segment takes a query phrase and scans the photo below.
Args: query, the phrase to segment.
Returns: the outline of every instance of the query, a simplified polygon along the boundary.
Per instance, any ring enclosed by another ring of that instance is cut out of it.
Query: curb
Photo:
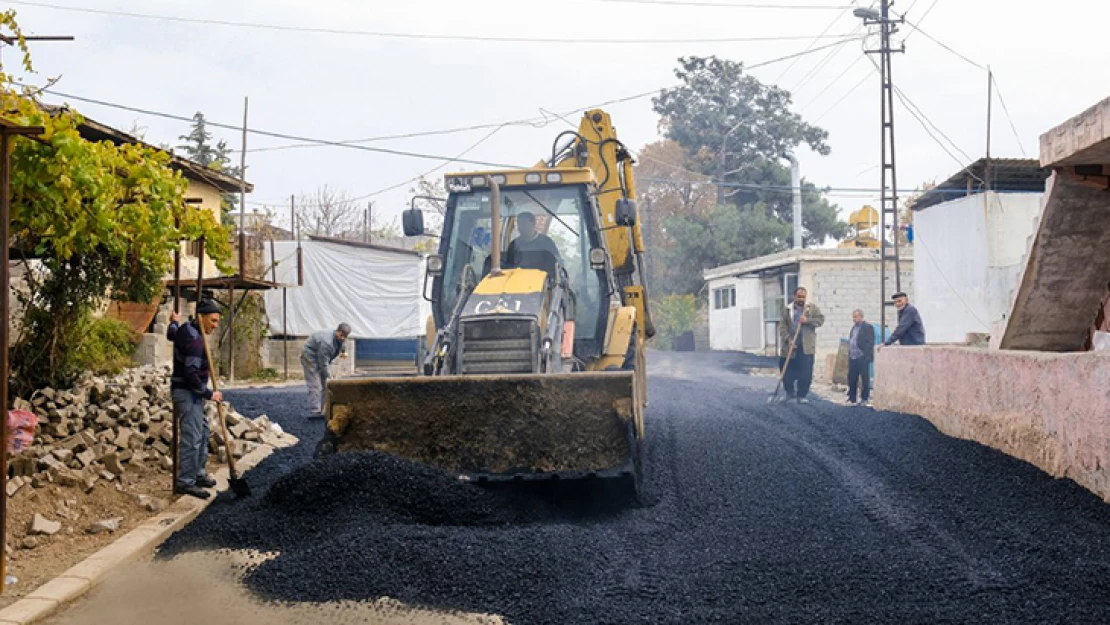
[[[117,569],[151,553],[172,534],[184,527],[215,501],[216,497],[203,500],[183,495],[162,512],[148,519],[110,544],[39,587],[30,594],[0,611],[0,625],[26,625],[43,620],[70,602],[82,596],[106,579]],[[270,455],[276,448],[265,445],[244,456],[236,464],[243,475]],[[228,490],[228,469],[225,465],[211,476],[217,481],[216,492]],[[297,441],[290,435],[290,446]]]

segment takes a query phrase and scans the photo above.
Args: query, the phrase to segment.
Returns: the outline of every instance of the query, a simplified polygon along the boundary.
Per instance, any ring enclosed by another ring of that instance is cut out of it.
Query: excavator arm
[[[577,131],[567,131],[557,136],[551,159],[542,165],[555,169],[587,167],[592,170],[599,183],[596,199],[600,220],[613,266],[613,273],[621,289],[624,305],[637,307],[637,333],[641,341],[655,334],[649,311],[644,266],[645,248],[641,222],[636,216],[635,201],[634,161],[630,152],[619,140],[609,115],[598,108],[585,112]]]

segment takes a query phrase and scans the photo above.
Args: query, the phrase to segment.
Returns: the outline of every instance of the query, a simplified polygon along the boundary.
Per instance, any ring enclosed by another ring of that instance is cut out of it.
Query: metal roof
[[[307,235],[308,240],[331,243],[355,247],[371,249],[379,251],[411,255],[419,257],[424,255],[421,252],[413,250],[365,242],[319,235]]]
[[[990,158],[990,187],[992,191],[1001,193],[1041,192],[1045,191],[1045,183],[1052,170],[1041,167],[1038,159]],[[986,171],[987,159],[983,158],[976,161],[918,197],[912,205],[912,209],[917,211],[961,197],[982,193],[987,175]]]

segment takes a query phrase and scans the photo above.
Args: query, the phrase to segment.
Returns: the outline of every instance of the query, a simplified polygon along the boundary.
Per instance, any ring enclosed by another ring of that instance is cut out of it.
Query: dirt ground
[[[8,502],[8,527],[9,539],[8,573],[19,580],[8,587],[0,600],[0,607],[6,606],[31,593],[41,585],[94,553],[156,513],[147,511],[139,504],[138,495],[146,495],[169,504],[172,497],[169,474],[153,466],[144,464],[136,466],[128,465],[124,474],[124,482],[99,480],[89,494],[78,487],[65,487],[55,484],[35,489],[29,484],[22,487]],[[42,535],[30,537],[31,548],[24,544],[28,537],[28,526],[35,513],[62,524],[62,530],[51,536]],[[86,530],[95,522],[113,518],[122,518],[120,529],[113,533],[90,534]]]

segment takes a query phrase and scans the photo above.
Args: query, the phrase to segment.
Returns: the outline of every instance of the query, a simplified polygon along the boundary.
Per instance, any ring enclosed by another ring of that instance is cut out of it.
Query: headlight
[[[591,267],[597,269],[604,267],[607,256],[606,251],[602,248],[590,248],[589,257]]]
[[[485,176],[472,176],[470,179],[471,186],[486,186],[487,184]]]
[[[558,183],[562,182],[562,177],[561,173],[553,173],[555,172],[546,174],[546,181],[549,183]]]
[[[507,181],[506,175],[492,175],[491,178],[493,182],[499,185],[505,185]]]
[[[537,173],[530,173],[525,175],[525,182],[528,184],[537,184],[541,183],[542,179],[541,174]]]
[[[437,255],[429,255],[426,262],[428,273],[432,275],[440,275],[443,271],[443,260],[441,256]]]

